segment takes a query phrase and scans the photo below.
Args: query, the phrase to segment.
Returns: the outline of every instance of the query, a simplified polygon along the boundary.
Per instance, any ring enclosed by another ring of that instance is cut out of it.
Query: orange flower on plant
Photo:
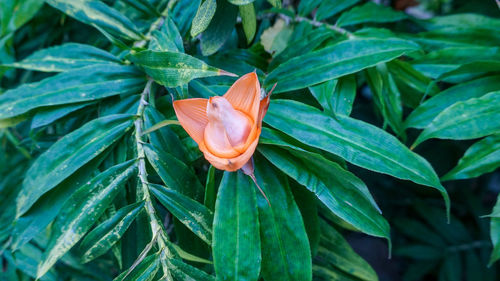
[[[208,99],[196,98],[174,101],[173,106],[180,124],[198,145],[204,156],[213,166],[219,169],[229,171],[235,171],[242,168],[244,172],[253,178],[253,169],[252,156],[255,151],[261,131],[262,121],[267,111],[269,104],[269,95],[260,101],[261,91],[257,75],[253,72],[245,75],[238,79],[223,96],[212,97]]]

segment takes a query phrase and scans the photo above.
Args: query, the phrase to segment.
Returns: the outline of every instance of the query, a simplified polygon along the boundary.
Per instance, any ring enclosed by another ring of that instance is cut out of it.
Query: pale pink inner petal
[[[204,136],[205,143],[208,149],[215,155],[222,157],[234,157],[241,153],[238,148],[244,146],[251,130],[252,120],[245,114],[233,108],[231,104],[223,97],[212,97],[207,104],[207,110],[208,124],[205,129]]]

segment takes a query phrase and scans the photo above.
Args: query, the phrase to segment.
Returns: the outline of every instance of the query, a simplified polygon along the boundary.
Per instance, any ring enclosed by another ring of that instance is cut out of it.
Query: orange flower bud
[[[236,171],[248,163],[245,173],[253,174],[252,156],[255,151],[261,131],[262,121],[269,105],[269,96],[260,101],[261,92],[260,86],[256,73],[252,72],[241,77],[234,83],[224,96],[212,97],[208,99],[197,98],[174,101],[173,106],[180,124],[198,145],[204,156],[213,166],[219,169],[229,171]]]

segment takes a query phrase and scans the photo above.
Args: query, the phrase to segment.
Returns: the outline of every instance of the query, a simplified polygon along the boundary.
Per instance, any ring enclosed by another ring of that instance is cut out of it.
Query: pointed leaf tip
[[[221,69],[218,70],[218,75],[221,75],[234,77],[238,77],[239,76],[235,74]]]

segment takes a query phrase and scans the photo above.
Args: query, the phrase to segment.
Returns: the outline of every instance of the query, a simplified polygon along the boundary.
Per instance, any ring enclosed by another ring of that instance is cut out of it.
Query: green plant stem
[[[284,19],[288,21],[301,22],[307,22],[312,25],[316,27],[324,26],[325,27],[336,32],[337,33],[346,36],[350,39],[357,37],[351,32],[343,28],[323,22],[319,22],[315,20],[311,19],[305,17],[297,16],[294,18],[289,17],[289,16],[282,14],[278,15]]]
[[[486,247],[490,247],[491,245],[489,241],[485,240],[479,240],[468,243],[458,245],[454,245],[446,248],[447,252],[456,252],[470,250],[478,248]]]
[[[153,234],[153,237],[157,236],[157,243],[162,252],[168,259],[172,256],[167,245],[168,238],[157,216],[154,208],[149,190],[146,167],[144,147],[143,146],[144,142],[142,139],[144,122],[143,119],[145,109],[148,104],[147,100],[153,80],[152,79],[148,79],[147,83],[142,93],[136,115],[137,118],[134,123],[135,127],[135,137],[137,150],[138,168],[138,175],[140,182],[143,195],[143,199],[145,202],[145,207],[150,223]],[[166,258],[161,259],[164,275],[167,280],[172,280],[166,262]]]

